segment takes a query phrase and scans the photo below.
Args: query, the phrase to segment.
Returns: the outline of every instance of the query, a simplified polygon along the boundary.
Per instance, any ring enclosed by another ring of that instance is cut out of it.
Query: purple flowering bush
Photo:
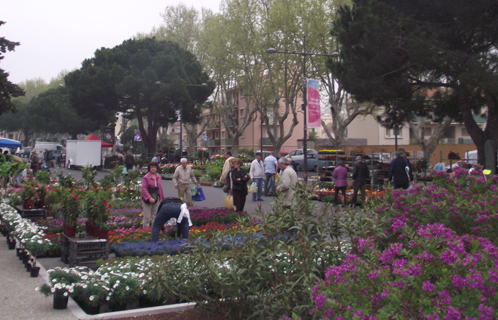
[[[396,227],[402,241],[392,244],[385,250],[378,250],[374,238],[360,239],[354,244],[354,254],[348,254],[342,265],[328,267],[324,280],[320,280],[313,289],[313,295],[315,306],[310,313],[314,318],[327,319],[418,319],[495,319],[498,308],[498,248],[485,238],[467,235],[459,236],[441,224],[421,225],[414,229],[399,221]]]
[[[383,227],[390,227],[394,222],[399,220],[413,226],[441,223],[453,230],[459,235],[470,234],[487,238],[498,246],[498,175],[486,180],[481,176],[482,172],[479,168],[470,172],[462,166],[458,166],[452,175],[440,172],[434,174],[434,183],[431,187],[416,186],[409,191],[395,190],[390,194],[386,193],[384,202],[374,209],[376,213],[392,220]]]

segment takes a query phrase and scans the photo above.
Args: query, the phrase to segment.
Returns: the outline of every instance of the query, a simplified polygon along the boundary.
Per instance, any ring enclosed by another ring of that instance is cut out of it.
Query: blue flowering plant
[[[310,313],[316,318],[325,319],[390,319],[394,315],[404,319],[494,319],[498,306],[498,248],[487,239],[468,235],[459,236],[441,224],[436,224],[411,228],[401,221],[393,226],[400,235],[398,243],[391,243],[386,250],[379,250],[376,242],[373,237],[356,240],[353,249],[354,254],[348,254],[342,265],[329,267],[323,280],[319,281],[313,289],[314,307]]]

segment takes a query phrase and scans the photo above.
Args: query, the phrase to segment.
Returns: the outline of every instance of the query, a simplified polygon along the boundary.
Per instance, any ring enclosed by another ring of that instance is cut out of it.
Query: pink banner
[[[308,104],[307,110],[308,114],[308,128],[317,128],[321,127],[321,117],[320,98],[320,94],[319,90],[320,82],[316,80],[308,80],[308,86],[307,90]]]

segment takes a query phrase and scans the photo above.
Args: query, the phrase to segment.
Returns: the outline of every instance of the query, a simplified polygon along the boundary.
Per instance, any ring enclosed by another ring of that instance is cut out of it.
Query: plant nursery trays
[[[109,255],[109,245],[107,239],[98,239],[94,237],[77,238],[68,236],[62,233],[61,238],[61,260],[65,263],[69,263],[69,267],[82,266],[80,265],[94,266],[96,260],[101,259],[107,259]]]
[[[41,219],[46,219],[47,215],[47,210],[43,208],[30,209],[26,209],[21,205],[19,205],[14,208],[18,211],[22,218],[26,218],[31,220],[31,221],[35,222]]]

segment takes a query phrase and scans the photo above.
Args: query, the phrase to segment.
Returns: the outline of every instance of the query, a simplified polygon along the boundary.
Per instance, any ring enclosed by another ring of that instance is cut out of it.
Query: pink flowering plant
[[[323,280],[319,281],[313,289],[314,307],[310,313],[313,317],[323,319],[495,319],[498,308],[498,248],[487,239],[468,235],[459,236],[453,231],[440,224],[421,226],[414,229],[399,221],[396,227],[402,241],[394,243],[384,250],[378,250],[378,245],[373,237],[356,240],[353,250],[356,254],[348,254],[342,265],[329,267]]]
[[[416,186],[410,190],[396,190],[391,193],[387,192],[384,196],[384,201],[374,208],[375,213],[392,220],[383,227],[390,227],[395,220],[400,220],[412,226],[440,223],[453,230],[459,235],[470,234],[487,238],[498,246],[498,176],[486,179],[482,175],[480,167],[469,172],[463,164],[454,170],[452,174],[441,172],[433,172],[434,183],[431,187]],[[396,237],[396,233],[391,233],[392,240]]]

